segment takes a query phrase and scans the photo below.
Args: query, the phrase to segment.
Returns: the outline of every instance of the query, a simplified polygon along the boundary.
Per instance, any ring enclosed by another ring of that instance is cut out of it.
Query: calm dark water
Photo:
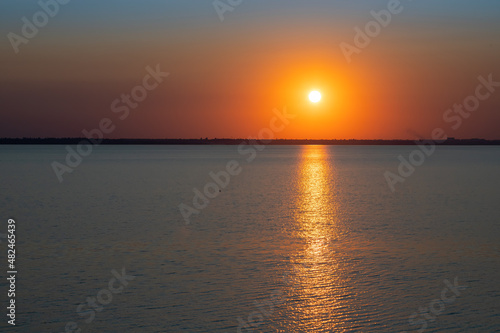
[[[16,297],[18,332],[65,332],[66,325],[87,332],[238,332],[303,332],[450,332],[500,332],[500,176],[500,147],[441,147],[392,193],[384,177],[384,171],[397,171],[399,155],[408,156],[415,147],[268,146],[251,163],[232,146],[100,146],[59,183],[51,167],[52,160],[65,161],[65,146],[0,146],[0,210],[4,235],[8,217],[16,218],[18,275]],[[193,206],[194,188],[201,190],[212,181],[208,173],[223,171],[230,160],[239,161],[241,169],[219,193],[186,224],[179,210],[179,203]],[[0,286],[3,309],[7,304],[7,285],[3,277]],[[2,249],[2,277],[6,270],[6,240],[0,237]],[[124,269],[128,277],[123,285],[113,277]],[[9,326],[4,312],[0,330],[6,331]],[[97,300],[95,305],[88,305],[88,298]],[[109,291],[121,286],[120,292]],[[449,290],[456,283],[461,287]]]

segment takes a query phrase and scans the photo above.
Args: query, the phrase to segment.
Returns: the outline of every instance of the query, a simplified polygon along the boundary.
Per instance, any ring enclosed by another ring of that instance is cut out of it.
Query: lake
[[[17,146],[0,146],[0,206],[2,214],[2,270],[5,275],[7,259],[7,220],[12,217],[16,223],[16,332],[114,332],[310,332],[500,332],[500,174],[500,146],[441,146],[391,191],[384,174],[387,170],[397,174],[400,156],[409,157],[415,146],[262,146],[262,151],[236,146],[99,146],[59,182],[50,163],[56,161],[63,163],[67,153],[64,146]],[[5,309],[9,285],[3,277],[0,288]],[[3,314],[0,330],[7,330],[7,317]]]

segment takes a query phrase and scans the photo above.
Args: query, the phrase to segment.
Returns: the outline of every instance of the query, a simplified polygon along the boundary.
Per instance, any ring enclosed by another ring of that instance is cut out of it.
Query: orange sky
[[[350,5],[340,1],[302,3],[294,0],[281,7],[260,2],[240,5],[221,22],[212,6],[201,2],[188,5],[182,2],[167,4],[150,0],[141,7],[134,3],[112,1],[105,5],[93,1],[69,4],[16,55],[6,37],[1,43],[0,137],[44,137],[81,136],[82,130],[96,128],[102,118],[110,118],[117,127],[108,137],[151,138],[247,137],[267,126],[275,108],[286,108],[297,116],[278,137],[284,138],[337,139],[383,139],[429,137],[433,128],[442,127],[449,136],[468,138],[475,137],[498,138],[500,91],[481,103],[479,109],[456,130],[443,120],[443,112],[476,91],[478,75],[492,74],[499,82],[500,30],[500,6],[495,2],[482,0],[474,4],[474,11],[466,4],[455,5],[454,9],[428,1],[408,5],[349,63],[338,45],[344,42],[353,44],[356,26],[362,27],[371,20],[370,11],[386,9],[387,1],[364,1]],[[122,120],[110,108],[111,103],[142,83],[147,68],[158,65],[171,74]],[[21,17],[37,11],[37,3],[8,7],[9,19],[1,22],[2,33],[19,32],[22,25]],[[319,104],[311,104],[306,97],[313,89],[321,91],[323,98]],[[100,16],[91,15],[93,9],[102,11]]]

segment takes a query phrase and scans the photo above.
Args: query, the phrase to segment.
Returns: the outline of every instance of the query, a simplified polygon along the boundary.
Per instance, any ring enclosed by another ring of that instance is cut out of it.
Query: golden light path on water
[[[286,316],[289,321],[287,329],[292,332],[344,332],[350,325],[345,322],[349,311],[349,295],[346,294],[347,276],[341,252],[338,248],[338,241],[343,234],[342,225],[339,218],[336,177],[333,160],[329,155],[327,146],[304,146],[298,173],[296,208],[294,216],[294,238],[298,239],[300,246],[291,256],[291,268],[287,288]]]

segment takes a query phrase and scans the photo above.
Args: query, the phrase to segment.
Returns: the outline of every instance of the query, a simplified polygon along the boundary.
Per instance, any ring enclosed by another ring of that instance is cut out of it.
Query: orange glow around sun
[[[250,80],[245,85],[245,90],[255,92],[254,98],[248,100],[254,111],[251,117],[246,119],[246,123],[249,127],[248,133],[253,133],[266,124],[272,115],[272,109],[286,107],[288,112],[296,116],[282,132],[278,133],[276,137],[281,139],[347,139],[354,138],[369,139],[387,136],[387,127],[397,127],[397,120],[387,116],[388,109],[380,95],[386,88],[381,82],[386,80],[378,74],[376,69],[365,67],[347,67],[341,60],[324,59],[318,58],[313,61],[305,62],[310,56],[298,57],[294,56],[290,59],[286,59],[268,66],[264,66],[261,71],[249,73]],[[312,102],[308,96],[314,91],[318,91],[321,95],[321,99],[316,103]],[[239,120],[239,114],[233,112],[231,116]]]

